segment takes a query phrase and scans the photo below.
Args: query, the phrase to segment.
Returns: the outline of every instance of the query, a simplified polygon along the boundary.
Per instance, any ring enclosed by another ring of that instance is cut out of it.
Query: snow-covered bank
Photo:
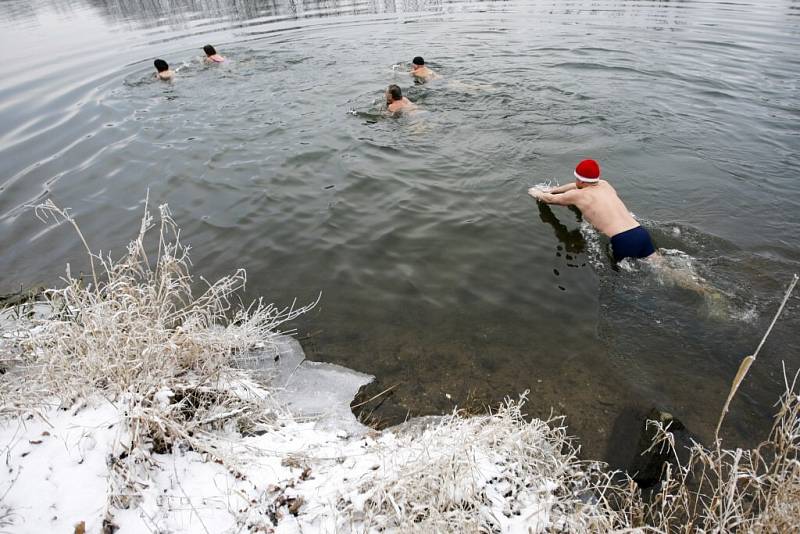
[[[266,432],[242,433],[231,424],[215,435],[216,457],[190,450],[178,443],[163,455],[148,450],[146,468],[137,471],[139,494],[128,501],[128,508],[113,506],[113,466],[124,454],[128,431],[125,424],[126,403],[96,396],[67,407],[52,403],[38,411],[27,411],[0,421],[0,444],[8,467],[0,481],[3,506],[12,510],[13,532],[69,531],[82,523],[88,532],[116,531],[121,532],[335,532],[392,530],[403,531],[454,531],[540,532],[557,520],[565,527],[569,520],[561,512],[565,483],[580,488],[580,472],[564,468],[571,460],[562,452],[564,429],[550,427],[540,421],[524,422],[517,403],[512,402],[493,416],[466,418],[452,416],[411,422],[380,433],[357,424],[348,407],[352,397],[370,377],[335,366],[304,361],[298,342],[282,336],[270,351],[263,348],[259,357],[248,360],[279,392],[289,407]]]
[[[0,444],[7,464],[0,481],[0,525],[16,532],[70,531],[81,532],[348,532],[352,531],[535,532],[553,524],[576,525],[573,500],[580,504],[589,478],[579,467],[561,427],[523,420],[519,403],[510,402],[495,414],[473,418],[451,416],[380,432],[361,426],[349,409],[350,400],[371,377],[338,366],[306,361],[297,341],[278,334],[280,325],[314,306],[280,309],[259,300],[246,307],[237,299],[247,277],[242,270],[209,284],[196,296],[186,248],[166,206],[161,206],[158,225],[146,210],[137,236],[119,261],[88,251],[92,278],[85,280],[66,274],[64,289],[46,291],[32,314],[24,307],[1,313],[0,370]],[[48,202],[38,208],[41,216],[78,227],[68,212]],[[145,251],[145,235],[158,227],[157,249]]]

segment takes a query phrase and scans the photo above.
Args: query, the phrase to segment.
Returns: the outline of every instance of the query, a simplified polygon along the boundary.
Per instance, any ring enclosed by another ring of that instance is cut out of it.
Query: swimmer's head
[[[154,61],[154,65],[156,69],[159,73],[164,72],[169,70],[169,67],[166,61],[162,59],[157,59]]]
[[[397,84],[393,84],[388,87],[386,92],[386,96],[387,104],[390,104],[395,101],[402,100],[403,97],[401,88]]]
[[[212,56],[217,54],[216,50],[215,49],[212,45],[208,44],[203,47],[203,49],[207,56]]]
[[[576,167],[574,173],[576,180],[576,184],[578,188],[589,186],[598,183],[600,179],[600,165],[594,160],[588,159],[580,162]]]
[[[420,56],[415,56],[412,61],[413,67],[415,70],[424,66],[426,64],[425,63],[424,59]]]

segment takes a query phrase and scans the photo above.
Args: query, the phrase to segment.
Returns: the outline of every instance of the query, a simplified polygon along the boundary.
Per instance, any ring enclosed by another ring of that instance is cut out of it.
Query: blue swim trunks
[[[654,253],[655,249],[648,232],[640,226],[631,229],[615,235],[611,238],[611,243],[614,259],[618,262],[627,257],[636,258],[644,258]]]

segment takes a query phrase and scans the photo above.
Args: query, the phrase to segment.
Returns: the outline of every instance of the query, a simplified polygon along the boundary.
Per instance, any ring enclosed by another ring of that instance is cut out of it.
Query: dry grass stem
[[[776,313],[772,321],[753,354],[745,357],[742,361],[733,381],[729,394],[724,405],[717,425],[715,431],[715,439],[719,441],[719,432],[725,416],[728,413],[730,404],[735,394],[751,366],[755,361],[761,349],[776,323],[786,304],[798,281],[798,275],[794,274],[792,280]]]

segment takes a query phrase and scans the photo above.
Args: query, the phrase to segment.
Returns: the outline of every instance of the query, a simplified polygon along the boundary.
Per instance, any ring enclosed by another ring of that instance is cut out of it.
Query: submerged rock
[[[39,301],[42,294],[45,290],[44,286],[32,286],[30,288],[13,293],[0,295],[0,308],[16,307],[21,305]]]
[[[662,476],[665,464],[676,462],[676,454],[679,459],[686,457],[685,452],[690,445],[693,438],[682,422],[670,413],[653,407],[647,414],[642,422],[635,454],[626,470],[636,483],[643,489],[650,488],[659,482]],[[651,423],[653,421],[660,423],[667,431],[672,433],[674,437],[675,449],[666,441],[653,445],[658,438],[657,426]]]
[[[380,430],[398,425],[409,419],[410,415],[409,409],[400,403],[395,395],[398,388],[397,384],[390,385],[377,378],[361,388],[351,403],[351,410],[361,423],[371,428]]]

